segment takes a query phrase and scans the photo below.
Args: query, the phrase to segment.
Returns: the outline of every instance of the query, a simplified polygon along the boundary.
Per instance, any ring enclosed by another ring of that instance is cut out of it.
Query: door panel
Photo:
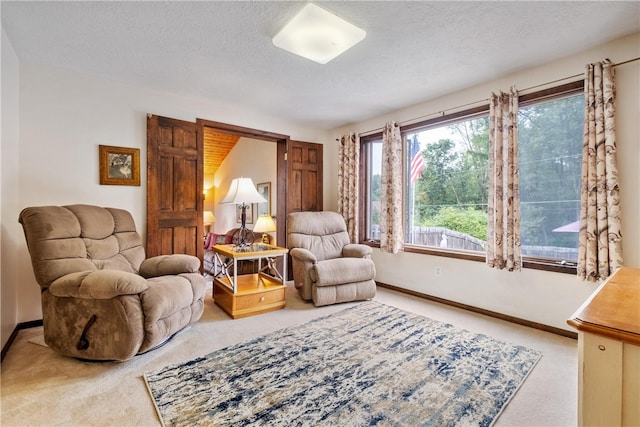
[[[322,144],[297,141],[290,141],[288,152],[288,171],[287,194],[287,213],[299,211],[319,211],[323,209],[323,148]]]
[[[203,231],[202,216],[202,192],[203,182],[202,159],[202,142],[198,135],[196,124],[189,122],[158,116],[149,116],[147,126],[148,143],[147,149],[147,256],[178,253],[193,255],[202,258],[203,254],[202,235]]]

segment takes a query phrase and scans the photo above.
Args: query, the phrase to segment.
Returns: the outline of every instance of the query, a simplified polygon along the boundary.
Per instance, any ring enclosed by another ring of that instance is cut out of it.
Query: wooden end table
[[[218,305],[234,319],[268,312],[283,308],[285,304],[285,297],[288,249],[276,246],[258,243],[243,247],[239,247],[235,245],[214,245],[214,268],[213,295],[214,301]],[[258,273],[253,274],[237,275],[239,260],[258,260]],[[278,268],[277,257],[282,257],[282,274]],[[223,262],[223,256],[227,258],[227,262]],[[228,272],[233,265],[233,273]]]

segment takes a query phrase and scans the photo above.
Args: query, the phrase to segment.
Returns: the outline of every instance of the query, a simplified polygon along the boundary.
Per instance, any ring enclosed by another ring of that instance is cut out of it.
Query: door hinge
[[[288,153],[286,151],[284,154],[284,160],[287,161],[287,157]]]

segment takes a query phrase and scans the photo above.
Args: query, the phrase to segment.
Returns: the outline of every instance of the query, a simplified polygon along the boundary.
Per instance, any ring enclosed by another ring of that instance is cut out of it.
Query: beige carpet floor
[[[178,334],[161,348],[123,363],[104,362],[98,363],[84,362],[58,355],[48,348],[28,342],[42,334],[42,328],[31,328],[20,332],[1,365],[1,403],[0,426],[156,426],[160,424],[143,380],[144,372],[205,355],[215,350],[346,308],[352,304],[344,304],[318,308],[302,301],[290,284],[287,290],[287,305],[283,310],[232,321],[213,301],[209,290],[204,314],[199,322]],[[466,329],[543,351],[543,357],[497,421],[496,426],[576,426],[577,419],[577,341],[406,295],[380,287],[374,300]]]

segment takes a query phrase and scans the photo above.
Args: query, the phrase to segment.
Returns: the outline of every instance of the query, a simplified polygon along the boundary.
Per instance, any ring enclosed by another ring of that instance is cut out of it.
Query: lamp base
[[[251,245],[255,239],[254,232],[246,228],[246,211],[249,205],[243,203],[241,207],[241,226],[238,235],[238,241],[236,245],[241,248],[245,248]]]
[[[255,234],[250,230],[245,227],[241,227],[238,233],[238,237],[236,245],[241,248],[245,248],[249,246],[254,242],[255,238]]]
[[[262,236],[262,243],[265,244],[269,245],[271,240],[271,236],[269,234],[265,233],[263,233]]]

